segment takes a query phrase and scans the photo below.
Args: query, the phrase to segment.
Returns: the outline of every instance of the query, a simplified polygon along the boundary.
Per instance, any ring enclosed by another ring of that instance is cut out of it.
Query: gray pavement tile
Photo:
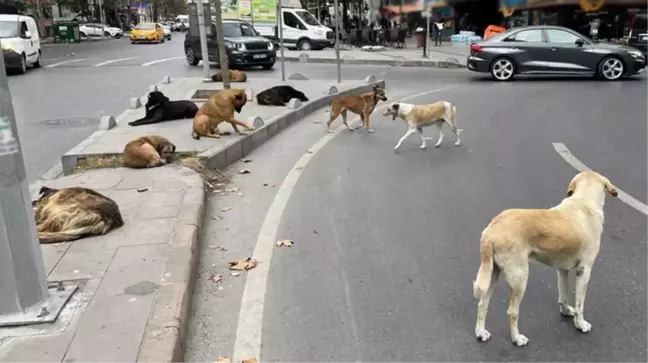
[[[70,243],[57,243],[55,244],[47,244],[41,245],[41,249],[44,261],[45,266],[46,274],[49,275],[59,262],[71,245]]]
[[[16,337],[8,344],[12,344],[12,349],[8,350],[6,355],[0,357],[0,361],[7,362],[61,362],[65,356],[67,348],[76,333],[73,331],[64,331],[53,334],[33,337]]]
[[[144,200],[140,206],[135,216],[136,219],[147,219],[170,218],[175,218],[178,214],[181,208],[182,199],[184,194],[183,191],[167,191],[163,192],[147,192]]]
[[[120,247],[146,245],[164,245],[169,242],[173,228],[175,224],[175,219],[171,218],[153,219],[139,220],[135,219],[128,222],[123,226],[110,232],[103,236],[93,237],[75,241],[68,251],[70,252],[103,250],[110,249],[116,249]]]
[[[58,281],[84,279],[102,278],[115,254],[116,250],[89,250],[87,251],[73,251],[65,253],[56,266],[50,274],[48,280],[53,281]]]

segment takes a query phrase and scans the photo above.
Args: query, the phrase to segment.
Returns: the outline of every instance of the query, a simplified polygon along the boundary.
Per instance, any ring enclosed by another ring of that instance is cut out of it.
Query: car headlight
[[[237,50],[241,51],[245,51],[246,49],[245,44],[241,43],[236,43],[236,46]]]
[[[230,49],[234,47],[233,43],[226,41],[225,40],[224,44],[226,48],[230,48]]]
[[[637,59],[641,59],[643,58],[643,54],[641,52],[632,50],[634,51],[628,51],[628,52],[633,58]]]
[[[270,50],[274,50],[274,46],[272,42],[269,42],[268,45],[267,49]]]
[[[3,50],[13,50],[14,48],[14,43],[10,41],[2,41],[2,46],[1,46]]]
[[[318,36],[325,36],[326,32],[325,34],[325,31],[321,30],[315,30],[315,34]]]

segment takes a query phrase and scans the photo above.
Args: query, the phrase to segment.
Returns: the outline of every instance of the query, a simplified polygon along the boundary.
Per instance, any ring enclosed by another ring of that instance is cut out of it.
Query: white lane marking
[[[121,58],[113,59],[95,64],[94,67],[100,67],[108,64],[112,64],[118,62],[127,60],[139,58],[140,57],[124,57],[126,58]]]
[[[260,360],[261,341],[264,307],[268,276],[279,226],[283,213],[303,170],[315,155],[342,130],[346,130],[345,125],[340,125],[334,133],[328,133],[321,138],[309,149],[314,152],[303,154],[285,178],[265,216],[253,253],[253,258],[261,262],[255,269],[248,271],[241,304],[233,355],[233,361],[239,361],[252,357]],[[401,101],[451,89],[455,87],[448,87],[424,92],[402,98]],[[389,104],[385,105],[374,110],[374,114],[385,109]],[[359,115],[350,120],[352,124],[359,120]]]
[[[562,158],[580,172],[587,171],[592,170],[584,164],[574,156],[566,146],[562,143],[553,143],[554,148]],[[617,187],[618,197],[621,200],[638,211],[648,215],[648,206],[625,192]],[[614,178],[610,177],[613,184],[614,183],[613,179]]]
[[[84,61],[89,60],[87,59],[70,59],[72,60],[68,60],[52,64],[48,65],[47,65],[43,68],[51,68],[58,67],[58,66],[70,63]]]
[[[178,57],[174,57],[161,59],[145,63],[141,64],[141,66],[149,66],[160,63],[174,60],[183,59],[186,57],[180,56]]]

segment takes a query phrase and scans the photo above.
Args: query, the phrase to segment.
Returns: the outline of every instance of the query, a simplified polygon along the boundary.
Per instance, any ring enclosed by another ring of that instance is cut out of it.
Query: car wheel
[[[79,35],[82,37],[87,37],[85,33],[84,32],[80,32]]]
[[[199,60],[196,56],[192,48],[193,47],[188,47],[185,49],[186,59],[189,65],[193,66],[197,66],[199,62]]]
[[[604,79],[610,81],[618,80],[623,76],[625,71],[625,67],[623,63],[620,59],[616,57],[611,56],[607,57],[600,62],[598,69],[598,75]]]
[[[36,61],[33,65],[36,68],[41,68],[42,66],[41,56],[42,54],[40,50],[38,52],[38,57]]]
[[[302,40],[301,40],[297,46],[297,48],[304,51],[308,51],[312,49],[312,44],[310,40],[306,39]]]
[[[104,36],[111,38],[112,38],[112,36],[109,32],[105,31],[107,32],[104,32]]]
[[[494,60],[490,68],[490,72],[493,78],[498,81],[508,81],[512,79],[515,74],[516,69],[513,61],[508,58],[501,57]]]
[[[262,68],[265,70],[269,70],[273,68],[275,64],[276,63],[274,63],[270,64],[262,65]]]
[[[24,52],[21,56],[21,62],[19,67],[17,71],[18,71],[19,74],[25,74],[27,71],[27,63],[25,55],[24,56]]]

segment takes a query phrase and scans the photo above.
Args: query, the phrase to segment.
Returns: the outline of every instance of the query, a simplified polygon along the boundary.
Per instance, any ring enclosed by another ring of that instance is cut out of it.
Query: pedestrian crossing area
[[[43,59],[43,68],[49,69],[79,67],[111,67],[140,66],[144,67],[159,66],[170,64],[178,65],[184,63],[186,64],[184,56],[165,57],[161,58],[155,58],[140,56],[106,58],[92,57],[76,57],[70,56],[67,57]]]

